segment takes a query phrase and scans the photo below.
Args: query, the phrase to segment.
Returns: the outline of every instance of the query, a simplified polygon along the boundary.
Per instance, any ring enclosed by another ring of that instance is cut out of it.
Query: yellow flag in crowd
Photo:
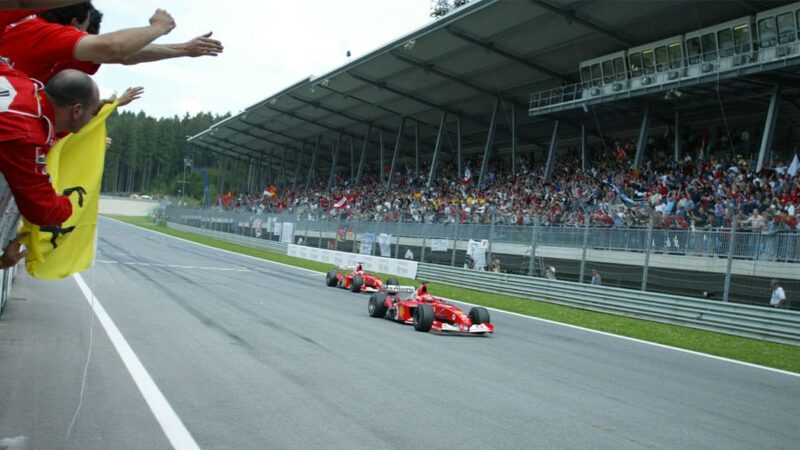
[[[23,228],[21,233],[30,232],[24,243],[28,249],[26,260],[26,269],[33,277],[45,279],[59,279],[87,269],[93,264],[99,200],[106,148],[106,120],[118,105],[118,100],[104,106],[97,115],[77,133],[62,138],[49,152],[46,159],[47,169],[54,187],[59,194],[68,189],[73,191],[69,196],[72,203],[73,211],[68,221],[56,227],[41,227],[32,224],[23,219]]]

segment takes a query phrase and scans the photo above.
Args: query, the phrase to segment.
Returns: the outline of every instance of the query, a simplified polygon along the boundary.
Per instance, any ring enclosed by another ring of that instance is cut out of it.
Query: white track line
[[[180,419],[161,392],[128,343],[98,300],[79,274],[73,276],[87,301],[97,317],[144,398],[173,448],[182,450],[199,449],[199,447]]]
[[[800,374],[736,360],[666,345],[610,333],[569,324],[562,323],[523,314],[487,307],[487,309],[497,312],[512,315],[523,318],[571,328],[598,334],[617,338],[629,341],[677,351],[718,360],[773,372],[796,377],[800,377]],[[254,259],[300,270],[311,272],[318,275],[322,275],[322,273],[281,263],[271,261],[218,248],[176,237],[138,226],[130,224],[105,216],[104,217],[110,220],[146,231],[169,237],[197,245]],[[445,300],[451,301],[471,306],[483,306],[458,300],[449,299],[440,297]]]

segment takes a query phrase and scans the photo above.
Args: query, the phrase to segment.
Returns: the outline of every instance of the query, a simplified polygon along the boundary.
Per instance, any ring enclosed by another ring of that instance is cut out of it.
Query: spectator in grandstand
[[[773,290],[770,301],[770,305],[775,308],[787,308],[787,302],[786,295],[784,290],[777,279],[772,279],[771,284]]]
[[[602,285],[602,279],[600,274],[598,270],[593,268],[592,272],[591,285]]]
[[[84,73],[69,69],[58,73],[49,82],[42,95],[40,86],[22,73],[11,68],[8,64],[0,62],[0,76],[15,90],[15,95],[0,102],[0,171],[4,174],[21,214],[33,224],[44,226],[62,224],[72,213],[72,207],[68,196],[75,190],[67,190],[61,195],[55,192],[45,169],[45,157],[53,143],[57,134],[78,131],[97,113],[100,103],[98,88],[92,79]]]

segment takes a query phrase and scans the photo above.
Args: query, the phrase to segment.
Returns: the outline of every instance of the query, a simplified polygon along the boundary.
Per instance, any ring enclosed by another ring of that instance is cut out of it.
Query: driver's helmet
[[[355,272],[361,273],[363,270],[362,264],[358,263],[355,267]]]
[[[420,285],[417,291],[417,295],[419,296],[423,296],[427,294],[428,293],[426,284],[421,284],[423,285]]]

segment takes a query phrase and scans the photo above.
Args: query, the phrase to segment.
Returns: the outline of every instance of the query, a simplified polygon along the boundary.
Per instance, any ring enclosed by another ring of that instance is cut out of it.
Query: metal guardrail
[[[800,312],[773,309],[732,303],[695,299],[686,297],[543,279],[510,274],[483,272],[431,264],[419,264],[416,278],[487,292],[505,294],[602,312],[685,326],[710,331],[800,346]]]
[[[167,222],[167,227],[177,230],[210,237],[228,242],[275,252],[286,254],[288,250],[288,244],[258,238],[239,235],[226,232],[217,231],[199,228],[177,224],[173,222]]]

